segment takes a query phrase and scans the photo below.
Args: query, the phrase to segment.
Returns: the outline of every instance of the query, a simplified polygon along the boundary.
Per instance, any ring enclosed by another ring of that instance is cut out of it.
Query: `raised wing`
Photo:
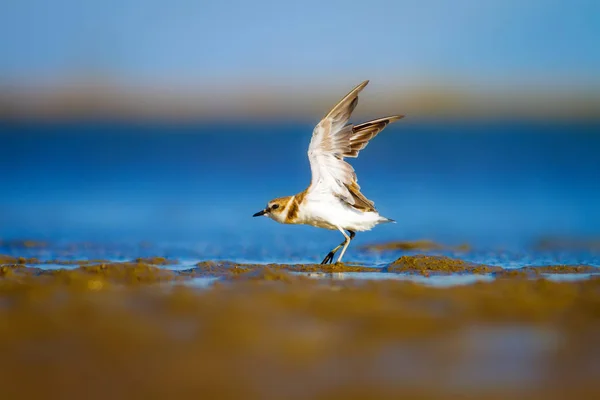
[[[370,81],[364,81],[347,94],[315,127],[309,147],[308,152],[312,175],[311,185],[308,189],[308,193],[323,192],[331,192],[355,208],[367,211],[375,211],[374,203],[366,198],[360,191],[355,172],[351,165],[344,161],[345,157],[357,157],[360,151],[366,147],[369,141],[385,128],[390,123],[403,118],[403,116],[393,116],[377,119],[354,126],[347,123],[358,102],[358,94]]]

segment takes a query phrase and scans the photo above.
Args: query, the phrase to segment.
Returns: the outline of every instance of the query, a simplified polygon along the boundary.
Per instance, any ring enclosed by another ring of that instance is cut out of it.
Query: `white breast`
[[[325,198],[313,198],[307,197],[300,208],[299,217],[301,223],[327,229],[337,230],[339,226],[343,229],[355,231],[363,231],[370,230],[382,220],[377,212],[362,212],[350,206],[333,196]]]

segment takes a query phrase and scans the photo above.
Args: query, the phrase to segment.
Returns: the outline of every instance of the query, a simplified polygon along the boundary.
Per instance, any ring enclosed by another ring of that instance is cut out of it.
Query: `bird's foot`
[[[333,259],[333,258],[335,254],[333,251],[330,251],[326,256],[321,263],[321,265],[329,263],[332,263]]]

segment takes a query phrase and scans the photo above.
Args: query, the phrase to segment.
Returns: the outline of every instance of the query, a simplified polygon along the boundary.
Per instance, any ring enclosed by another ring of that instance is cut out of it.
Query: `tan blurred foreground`
[[[600,279],[559,283],[541,279],[529,279],[521,274],[501,275],[493,282],[443,288],[437,288],[401,281],[338,280],[306,278],[278,267],[224,266],[201,262],[196,269],[177,274],[140,261],[133,263],[83,266],[71,271],[45,271],[19,266],[18,262],[0,267],[0,399],[183,399],[187,398],[294,399],[380,399],[457,397],[473,399],[540,398],[592,399],[600,396],[600,346]],[[222,279],[206,290],[188,284],[216,275]],[[354,270],[350,267],[333,267],[324,272]]]

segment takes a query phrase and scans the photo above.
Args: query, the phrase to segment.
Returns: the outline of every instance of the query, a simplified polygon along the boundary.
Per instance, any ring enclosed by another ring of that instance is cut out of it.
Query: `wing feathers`
[[[354,182],[351,184],[346,186],[350,192],[353,198],[354,202],[353,206],[358,209],[365,211],[376,211],[374,206],[374,202],[369,200],[360,192],[360,188],[356,182]]]
[[[340,116],[348,114],[346,120],[347,120],[354,109],[357,105],[358,101],[358,94],[369,82],[368,80],[364,81],[353,89],[336,104],[323,119],[324,120],[329,118],[336,119],[340,118]]]
[[[359,151],[365,148],[370,140],[374,138],[380,132],[390,123],[394,122],[404,117],[405,116],[391,116],[370,121],[354,126],[352,130],[352,134],[349,138],[349,144],[350,150],[343,156],[357,158]]]
[[[365,211],[375,211],[374,203],[366,198],[360,191],[355,172],[351,165],[344,161],[345,157],[357,157],[360,151],[366,147],[369,141],[385,128],[390,123],[403,118],[403,116],[391,116],[370,121],[354,126],[347,122],[357,105],[359,92],[370,82],[365,80],[351,91],[330,110],[314,129],[308,152],[312,175],[312,182],[307,192],[317,192],[333,194],[358,209]]]

